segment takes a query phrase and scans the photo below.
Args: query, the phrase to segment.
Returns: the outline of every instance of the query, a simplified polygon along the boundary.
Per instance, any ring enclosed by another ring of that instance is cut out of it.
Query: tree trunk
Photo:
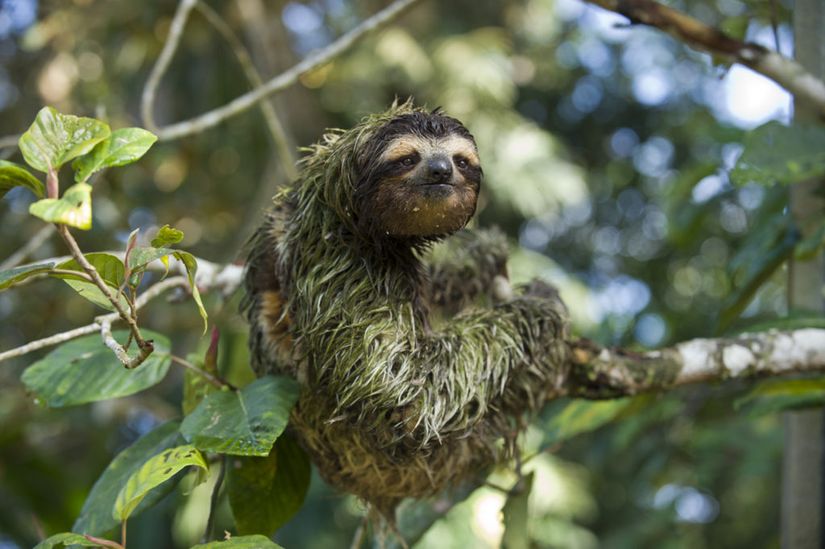
[[[782,547],[788,549],[823,548],[823,523],[825,519],[823,504],[825,477],[825,415],[821,409],[785,413],[785,450],[783,464],[782,523]],[[825,77],[825,42],[822,38],[825,31],[825,4],[820,0],[797,0],[794,12],[795,57],[806,69],[819,78]],[[823,288],[825,284],[825,259],[821,253],[809,261],[792,261],[789,276],[789,303],[792,308],[823,308]],[[825,216],[825,205],[821,197],[825,186],[825,182],[818,180],[796,185],[791,189],[790,203],[792,213],[804,236],[811,231],[811,223]],[[797,121],[817,123],[817,117],[797,102],[795,108]]]

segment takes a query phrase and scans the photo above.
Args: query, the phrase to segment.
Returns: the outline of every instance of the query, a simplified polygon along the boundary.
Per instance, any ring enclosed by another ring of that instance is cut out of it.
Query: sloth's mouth
[[[430,187],[437,187],[450,188],[455,186],[455,182],[452,180],[428,180],[420,183],[421,186]]]

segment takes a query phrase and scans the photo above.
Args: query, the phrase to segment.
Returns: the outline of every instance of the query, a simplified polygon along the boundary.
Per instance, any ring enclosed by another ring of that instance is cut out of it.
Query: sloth
[[[567,355],[567,313],[556,294],[536,282],[514,292],[506,281],[507,241],[500,232],[463,229],[475,212],[483,173],[475,140],[462,123],[438,110],[429,111],[408,101],[367,117],[351,130],[332,130],[306,152],[297,181],[274,196],[273,205],[250,244],[242,308],[250,324],[250,356],[256,374],[286,374],[298,379],[302,391],[290,419],[291,429],[329,484],[360,496],[388,517],[402,498],[431,496],[510,457],[526,416],[559,391]]]

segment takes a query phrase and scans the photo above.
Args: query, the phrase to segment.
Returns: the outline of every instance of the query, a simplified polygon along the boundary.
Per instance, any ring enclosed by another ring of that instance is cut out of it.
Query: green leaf
[[[33,192],[38,198],[44,198],[44,184],[28,171],[25,167],[9,161],[4,160],[0,160],[0,199],[2,199],[8,191],[15,187],[22,186],[27,188]]]
[[[39,111],[33,124],[20,138],[18,144],[26,162],[32,167],[46,174],[51,167],[57,170],[65,163],[92,150],[96,144],[110,136],[110,130],[108,125],[96,119],[61,114],[52,107],[45,107]]]
[[[39,264],[18,267],[8,270],[0,271],[0,291],[4,290],[19,282],[20,282],[34,275],[44,273],[49,271],[54,267],[54,263],[43,263]]]
[[[150,262],[171,255],[183,263],[186,270],[192,296],[197,306],[204,323],[204,328],[203,333],[205,334],[208,327],[208,316],[203,304],[199,291],[197,287],[195,277],[197,270],[197,261],[193,255],[187,252],[176,250],[169,248],[142,247],[134,249],[130,255],[129,262],[129,266],[132,271],[136,272]]]
[[[115,255],[99,252],[84,254],[85,259],[92,265],[104,281],[111,287],[116,288],[120,286],[124,280],[124,266],[121,260]],[[70,270],[85,273],[84,270],[75,259],[71,259],[59,264],[54,268],[65,270]],[[65,274],[55,274],[54,276],[58,278],[71,278],[71,275]]]
[[[778,122],[774,121],[761,126],[746,134],[744,141],[744,150],[730,176],[732,182],[738,186],[753,182],[765,185],[772,185],[776,183],[791,184],[825,174],[825,128],[818,126],[786,126]]]
[[[549,411],[550,418],[543,422],[544,434],[543,446],[548,446],[570,438],[576,435],[594,430],[615,419],[633,400],[629,398],[600,401],[574,400],[558,405]]]
[[[92,223],[91,196],[91,186],[85,183],[77,183],[66,190],[61,198],[50,198],[42,199],[31,204],[28,210],[31,214],[47,222],[63,224],[85,230],[91,229]]]
[[[290,378],[282,376],[265,376],[255,381],[240,391],[220,391],[208,395],[192,413],[184,419],[181,425],[181,432],[186,440],[201,450],[234,455],[267,456],[276,440],[286,427],[290,412],[297,399],[299,391],[298,383]]]
[[[172,228],[167,224],[160,228],[155,238],[151,241],[151,245],[157,248],[161,248],[181,242],[184,236],[184,233],[178,229]]]
[[[194,256],[187,252],[179,251],[175,251],[173,255],[179,260],[184,263],[187,273],[193,298],[198,308],[199,313],[203,320],[204,324],[204,328],[203,333],[205,334],[208,327],[208,316],[203,304],[199,291],[197,287],[195,277],[197,269],[197,262]]]
[[[242,534],[255,533],[272,534],[290,519],[302,506],[310,481],[310,462],[304,451],[291,436],[285,435],[277,439],[273,449],[267,457],[237,457],[231,459],[227,475],[227,487],[229,499],[238,532]]]
[[[97,144],[90,152],[74,161],[72,167],[75,171],[75,182],[85,182],[95,172],[108,167],[122,166],[134,162],[143,156],[157,140],[156,136],[150,132],[141,128],[122,128],[112,132],[110,136]]]
[[[129,267],[133,272],[137,272],[148,264],[155,260],[175,253],[175,250],[168,248],[142,247],[135,247],[130,254],[129,259]]]
[[[89,540],[82,535],[74,533],[60,533],[49,537],[36,545],[33,549],[50,549],[62,546],[67,547],[74,545],[78,545],[88,547],[101,547],[101,545],[93,541]]]
[[[168,371],[170,360],[168,356],[170,345],[166,337],[157,333],[144,331],[145,338],[154,341],[156,351],[137,368],[131,370],[123,367],[110,349],[103,344],[98,334],[90,335],[65,343],[25,370],[21,378],[28,390],[34,393],[51,407],[62,407],[126,396],[145,390],[161,381]],[[116,331],[113,335],[119,341],[126,341],[127,331]]]
[[[188,466],[196,466],[207,472],[208,467],[204,458],[198,450],[189,444],[165,450],[147,461],[136,471],[129,478],[117,496],[112,514],[116,520],[125,521],[137,507],[146,495],[153,489],[173,477],[179,471]]]
[[[179,432],[179,422],[173,421],[162,424],[140,438],[130,446],[119,453],[110,463],[95,483],[88,495],[79,516],[73,525],[72,530],[96,536],[102,535],[116,527],[120,523],[111,515],[117,496],[128,480],[149,458],[178,445],[182,442]],[[133,515],[161,500],[174,486],[171,482],[147,493]]]
[[[790,409],[795,409],[811,407],[819,407],[825,404],[825,378],[817,379],[775,379],[763,381],[757,385],[746,395],[736,400],[734,404],[735,409],[744,411],[750,416],[758,416]]]
[[[123,263],[119,258],[113,255],[104,253],[90,253],[83,256],[95,268],[102,278],[111,289],[110,293],[117,296],[122,308],[128,308],[128,304],[124,296],[120,293],[119,289],[124,280],[125,270]],[[106,298],[97,285],[82,278],[60,273],[51,276],[62,279],[80,295],[99,306],[110,311],[115,310],[110,301]],[[71,259],[56,266],[57,269],[85,272],[75,259]]]
[[[262,535],[251,535],[249,536],[234,536],[229,539],[222,541],[215,541],[197,545],[190,549],[283,549],[281,546],[275,543],[267,537]]]
[[[504,527],[505,527],[501,545],[505,549],[527,549],[531,547],[528,531],[528,503],[533,484],[534,474],[532,472],[522,478],[519,486],[510,493],[502,510]]]

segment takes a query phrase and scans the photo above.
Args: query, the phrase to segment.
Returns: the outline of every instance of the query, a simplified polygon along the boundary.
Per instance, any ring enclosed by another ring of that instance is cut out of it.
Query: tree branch
[[[420,0],[397,0],[324,48],[310,55],[291,68],[272,78],[262,85],[222,106],[188,120],[162,127],[157,127],[152,114],[154,100],[159,82],[166,71],[179,44],[181,35],[187,19],[198,0],[181,0],[170,27],[169,36],[155,66],[151,72],[142,96],[142,114],[146,127],[155,133],[160,141],[167,141],[196,133],[215,126],[227,119],[247,110],[268,96],[284,89],[298,81],[299,77],[327,63],[345,51],[367,34],[388,24]]]
[[[774,331],[746,334],[729,338],[691,340],[662,350],[640,353],[603,348],[586,339],[570,342],[569,373],[558,396],[569,396],[590,399],[615,398],[647,392],[661,391],[679,386],[738,378],[755,378],[763,376],[825,371],[825,329],[808,328],[791,331]],[[437,521],[484,483],[484,478],[477,478],[434,500],[405,502],[398,512],[398,527],[407,542],[412,545]],[[398,547],[393,542],[388,547]]]
[[[198,2],[196,8],[207,21],[220,33],[232,49],[238,62],[249,82],[253,88],[262,86],[264,82],[255,66],[247,49],[225,21],[209,6],[203,2]],[[298,175],[295,165],[296,156],[290,144],[285,130],[277,114],[273,103],[268,99],[262,99],[259,105],[274,143],[281,166],[288,179],[292,181],[296,179]]]
[[[793,94],[797,99],[813,106],[817,111],[820,118],[825,118],[825,83],[807,71],[799,63],[776,52],[754,43],[737,40],[721,31],[677,10],[652,0],[583,0],[588,3],[593,4],[627,17],[632,23],[648,25],[659,29],[694,48],[727,58],[748,67],[772,80]]]
[[[571,365],[564,391],[571,396],[595,399],[610,398],[668,389],[673,387],[711,381],[722,381],[726,379],[825,371],[825,329],[808,328],[791,331],[774,331],[745,334],[730,338],[708,339],[694,339],[665,349],[643,353],[637,353],[602,348],[586,340],[571,343]]]
[[[57,229],[58,233],[69,248],[71,255],[89,276],[94,284],[111,304],[121,319],[126,322],[138,347],[138,353],[135,357],[130,358],[123,347],[111,336],[110,327],[111,321],[99,323],[104,343],[113,350],[118,358],[125,367],[130,369],[138,366],[155,350],[151,340],[145,340],[142,336],[134,314],[137,308],[133,308],[131,312],[124,308],[117,296],[113,295],[95,267],[90,264],[74,239],[66,225],[58,224]]]
[[[100,316],[93,322],[87,325],[30,342],[22,346],[0,353],[0,362],[27,354],[40,349],[52,346],[86,335],[100,331],[104,322],[113,322],[121,318],[118,312]],[[161,281],[151,286],[141,294],[135,302],[135,308],[140,309],[153,299],[168,290],[178,287],[188,287],[188,279],[182,275]]]

